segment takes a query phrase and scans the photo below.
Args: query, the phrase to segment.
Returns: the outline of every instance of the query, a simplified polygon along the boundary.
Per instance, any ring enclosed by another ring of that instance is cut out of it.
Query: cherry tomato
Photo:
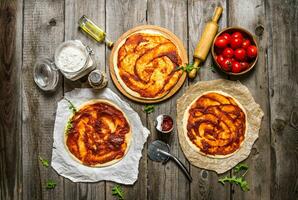
[[[222,54],[224,58],[232,58],[234,55],[234,50],[230,48],[225,48]]]
[[[231,41],[230,45],[232,49],[236,49],[241,47],[242,45],[242,41],[244,41],[240,38],[232,38]]]
[[[238,50],[237,48],[234,52],[235,59],[239,61],[245,61],[246,59],[246,51],[244,49],[240,48]]]
[[[228,41],[223,37],[219,36],[221,37],[218,37],[215,41],[215,43],[214,43],[216,47],[220,48],[224,48],[228,45]]]
[[[232,60],[230,58],[226,58],[226,60],[225,58],[222,64],[221,63],[221,68],[226,71],[228,72],[231,71],[232,67]]]
[[[257,56],[258,52],[257,47],[252,45],[250,45],[247,49],[247,56],[250,58],[255,58]]]
[[[239,32],[235,32],[230,36],[233,38],[239,38],[239,39],[243,40],[243,35]]]
[[[225,38],[228,42],[229,44],[231,40],[231,38],[230,34],[226,33],[224,33],[220,35],[221,37]]]
[[[242,69],[240,63],[236,61],[235,61],[233,62],[232,63],[232,71],[233,73],[237,73],[241,72]]]
[[[240,62],[241,67],[241,71],[244,71],[249,68],[249,64],[246,62]]]
[[[250,45],[251,44],[249,39],[244,39],[242,43],[242,48],[247,49],[248,45],[249,47]]]
[[[218,55],[217,57],[216,55],[216,60],[219,65],[223,65],[222,64],[224,61],[225,60],[223,56],[222,55]]]

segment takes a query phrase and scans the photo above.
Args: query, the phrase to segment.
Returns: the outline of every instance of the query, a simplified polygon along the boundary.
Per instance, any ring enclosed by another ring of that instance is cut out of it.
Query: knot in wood
[[[282,135],[282,133],[286,125],[286,121],[282,119],[275,119],[272,125],[272,128],[274,132],[278,135]]]
[[[255,29],[255,33],[257,36],[261,36],[263,34],[264,30],[264,26],[260,24],[258,25],[257,25]]]
[[[201,176],[204,180],[205,179],[208,177],[208,172],[206,170],[202,170],[201,172]]]
[[[259,153],[257,149],[258,148],[252,148],[252,155],[257,155]]]
[[[55,19],[53,18],[49,21],[49,25],[52,26],[56,26],[56,22],[57,23]]]

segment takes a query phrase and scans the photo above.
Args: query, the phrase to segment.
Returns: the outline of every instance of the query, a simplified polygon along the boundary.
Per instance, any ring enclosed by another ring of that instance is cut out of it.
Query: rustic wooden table
[[[245,162],[249,165],[249,171],[246,177],[250,185],[250,191],[245,193],[238,188],[230,185],[223,186],[218,183],[218,177],[216,173],[192,167],[181,152],[176,132],[170,140],[171,151],[180,158],[190,171],[194,180],[190,185],[180,170],[171,162],[165,165],[153,162],[147,158],[147,144],[145,146],[140,164],[138,181],[132,186],[124,186],[126,199],[160,199],[164,200],[205,199],[298,199],[298,102],[297,53],[298,41],[297,37],[298,27],[298,0],[211,0],[100,0],[78,1],[66,0],[0,0],[0,167],[0,200],[15,199],[66,199],[114,199],[110,192],[115,183],[108,182],[90,183],[74,183],[58,175],[50,168],[43,167],[38,160],[38,155],[50,160],[53,140],[53,128],[57,102],[63,97],[64,93],[76,87],[88,87],[85,81],[72,82],[65,80],[61,81],[56,92],[49,94],[40,91],[34,83],[32,73],[33,65],[38,56],[51,56],[59,43],[71,39],[80,39],[95,50],[95,64],[108,73],[108,61],[110,50],[103,45],[97,44],[79,31],[77,23],[79,17],[85,14],[106,30],[109,37],[114,41],[127,30],[141,24],[152,24],[168,28],[180,38],[188,50],[190,61],[195,46],[206,22],[210,19],[217,4],[225,8],[220,21],[220,28],[235,25],[244,27],[256,35],[259,43],[259,60],[255,69],[248,74],[238,79],[247,86],[265,113],[258,140],[255,144],[249,157]],[[235,78],[211,70],[212,60],[210,55],[194,81],[187,80],[179,92],[169,100],[158,104],[154,113],[146,114],[142,111],[143,105],[135,103],[119,94],[125,100],[139,113],[143,123],[152,131],[147,143],[155,140],[157,135],[153,127],[153,119],[160,113],[176,114],[176,101],[190,85],[198,81],[222,78],[235,80]],[[53,190],[44,189],[48,178],[57,181],[57,187]],[[108,87],[119,93],[110,80]],[[223,175],[231,175],[231,171]]]

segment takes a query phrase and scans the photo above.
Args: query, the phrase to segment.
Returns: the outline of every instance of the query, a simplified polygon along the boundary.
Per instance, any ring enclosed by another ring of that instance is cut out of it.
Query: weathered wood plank
[[[24,37],[23,54],[22,81],[23,89],[22,93],[23,103],[22,133],[23,139],[22,147],[23,155],[23,199],[38,199],[63,199],[63,179],[56,174],[50,167],[46,168],[39,163],[38,155],[46,159],[50,160],[51,156],[53,140],[53,129],[56,106],[56,102],[62,98],[62,91],[61,82],[59,83],[57,91],[51,94],[45,93],[38,89],[33,80],[33,66],[38,56],[43,56],[52,57],[55,49],[59,43],[63,41],[64,35],[64,1],[39,1],[29,0],[24,2]],[[44,187],[48,179],[54,179],[58,186],[53,190],[48,190]]]
[[[264,116],[259,134],[259,139],[253,147],[252,151],[249,157],[245,162],[249,165],[249,171],[246,176],[246,179],[249,183],[250,187],[250,191],[245,193],[238,187],[233,187],[235,192],[233,195],[233,199],[270,199],[270,136],[269,121],[268,78],[268,66],[266,62],[266,50],[268,47],[268,31],[269,27],[265,26],[265,7],[264,2],[260,0],[242,1],[231,0],[229,3],[229,26],[240,26],[250,31],[251,33],[256,34],[259,46],[259,59],[255,69],[248,74],[242,77],[232,77],[232,79],[237,79],[247,86],[254,97],[255,101],[260,104],[261,107],[264,112]]]
[[[223,12],[221,18],[219,22],[219,30],[227,26],[227,13],[226,2],[225,0],[205,1],[204,0],[198,1],[191,0],[188,3],[189,44],[189,58],[191,63],[194,50],[199,40],[202,33],[207,22],[211,20],[213,14],[216,6],[223,6]],[[218,183],[218,175],[214,172],[200,169],[191,165],[191,173],[194,179],[193,183],[191,184],[190,191],[191,199],[230,199],[230,189],[229,185],[223,186]],[[198,75],[194,80],[189,82],[190,85],[198,81],[205,80],[203,81],[223,78],[227,78],[227,76],[222,73],[218,70],[213,70],[217,68],[216,67],[213,61],[211,53],[210,53],[201,68]],[[231,173],[227,172],[222,176],[227,176]]]
[[[180,169],[179,170],[175,163],[170,161],[165,166],[160,163],[154,162],[148,159],[148,199],[189,199],[189,188],[190,184]],[[187,47],[187,1],[173,0],[148,0],[148,9],[147,14],[148,24],[161,26],[168,29],[178,36],[182,41],[186,49]],[[154,128],[154,119],[160,114],[167,114],[176,118],[176,99],[183,94],[187,85],[187,80],[178,93],[166,101],[156,105],[156,111],[148,116],[148,122],[152,134],[149,140],[149,143],[157,139],[162,139],[168,142],[171,147],[170,149],[172,154],[176,156],[189,168],[189,165],[182,152],[179,145],[177,130],[175,125],[174,130],[170,138],[167,140],[159,135]]]
[[[21,80],[18,78],[21,76],[22,56],[22,24],[23,20],[22,9],[23,1],[0,1],[0,69],[0,150],[0,199],[20,199],[22,192],[21,186],[22,176],[22,159],[21,155],[22,151],[21,147],[22,145],[21,126],[21,110],[22,112],[21,103]]]
[[[278,200],[279,199],[298,199],[298,173],[297,169],[298,161],[298,86],[298,70],[297,66],[298,58],[297,54],[298,40],[297,36],[298,28],[297,24],[298,16],[298,1],[293,0],[287,1],[276,1],[266,1],[266,19],[270,28],[270,36],[268,54],[269,88],[270,94],[269,98],[270,103],[271,149],[271,192],[270,199]]]
[[[113,41],[116,41],[123,33],[132,28],[136,26],[146,24],[146,11],[147,7],[146,0],[110,0],[106,2],[106,29],[108,37]],[[143,155],[140,161],[139,166],[139,173],[137,182],[132,186],[122,186],[125,193],[125,199],[147,199],[147,145],[145,144],[142,154]],[[135,111],[139,114],[143,124],[146,126],[146,114],[142,110],[144,105],[133,102],[119,93],[112,81],[109,75],[109,80],[108,87],[118,94],[121,98],[128,102]],[[115,199],[111,194],[112,187],[116,184],[115,183],[107,182],[106,187],[106,199]],[[106,72],[109,73],[109,69],[108,62],[110,54],[110,50],[106,47]]]
[[[105,0],[94,0],[86,2],[78,0],[74,1],[70,0],[65,0],[65,40],[71,40],[76,39],[81,40],[83,44],[87,45],[93,49],[95,54],[92,57],[94,64],[98,69],[105,70],[106,61],[105,60],[105,47],[103,44],[99,44],[94,40],[86,35],[78,29],[78,21],[82,15],[86,15],[100,27],[104,28],[105,24]],[[64,184],[64,199],[101,199],[105,199],[105,182],[93,183],[74,183],[69,180],[65,179]],[[64,79],[64,92],[67,92],[75,88],[86,87],[90,87],[86,77],[74,82]]]

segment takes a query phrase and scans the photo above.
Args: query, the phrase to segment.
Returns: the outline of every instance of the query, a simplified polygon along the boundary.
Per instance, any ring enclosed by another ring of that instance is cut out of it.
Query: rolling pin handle
[[[199,65],[201,62],[199,59],[195,58],[193,66],[195,67],[193,68],[197,70]]]
[[[196,57],[193,64],[193,68],[188,74],[189,78],[193,79],[194,78],[196,77],[197,72],[199,69],[199,65],[201,62],[201,60],[197,58]]]
[[[216,8],[214,15],[212,19],[212,21],[217,23],[222,13],[223,9],[220,5],[219,7]]]

